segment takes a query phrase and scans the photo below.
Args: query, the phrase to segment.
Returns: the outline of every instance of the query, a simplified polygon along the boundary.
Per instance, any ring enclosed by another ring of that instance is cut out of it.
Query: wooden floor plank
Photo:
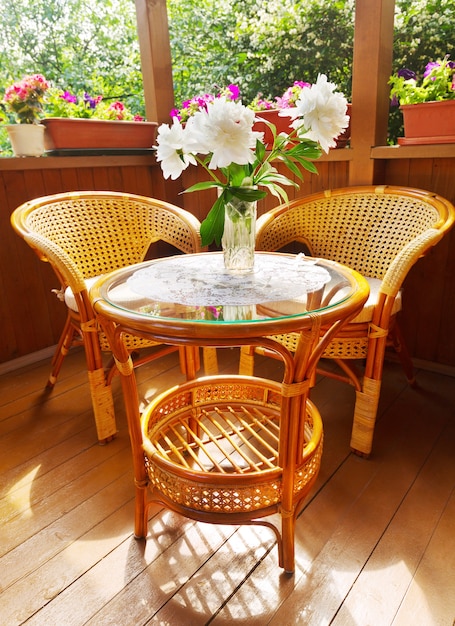
[[[129,464],[129,455],[117,454],[82,474],[77,476],[69,483],[52,492],[47,498],[40,500],[26,513],[16,517],[2,528],[2,537],[1,548],[4,555],[45,529],[54,521],[61,518],[70,511],[82,505],[112,482],[116,480],[118,476],[127,475],[131,482],[131,470]]]
[[[116,624],[144,624],[137,613],[146,614],[146,619],[151,616],[171,597],[186,578],[191,575],[204,559],[224,543],[226,529],[211,528],[208,533],[203,533],[199,525],[176,517],[165,514],[165,519],[160,518],[154,528],[154,539],[143,542],[139,542],[126,533],[125,521],[122,516],[122,529],[116,529],[116,547],[97,560],[86,574],[67,586],[50,605],[44,607],[29,621],[30,625],[61,624],[68,626],[86,624],[93,617],[93,624],[111,623],[114,614]],[[123,598],[112,604],[121,614],[109,607],[107,618],[104,622],[102,607],[125,588]],[[94,536],[88,535],[84,540],[94,542],[93,549],[101,553],[96,546],[107,529],[106,525]],[[187,557],[180,562],[171,556],[175,553],[183,551],[195,558]],[[72,615],[73,606],[84,598],[83,606],[78,607],[77,614]],[[152,571],[147,570],[147,564],[152,564]],[[87,568],[87,561],[82,566]]]
[[[309,625],[327,623],[330,616],[336,615],[392,518],[423,464],[444,426],[444,418],[437,416],[433,421],[432,433],[428,432],[427,412],[432,403],[428,398],[422,403],[422,397],[408,389],[400,398],[379,425],[375,442],[376,454],[367,461],[350,456],[321,495],[326,507],[331,503],[330,493],[336,485],[342,493],[355,479],[355,475],[364,477],[364,487],[358,486],[357,496],[343,514],[343,508],[319,553],[313,553],[313,560],[308,565],[306,574],[297,584],[290,598],[280,607],[271,623],[278,625],[299,623],[300,619]],[[327,529],[320,528],[325,523],[318,509],[318,497],[302,513],[301,522],[308,528],[319,528],[324,535]],[[316,540],[308,537],[314,547]]]
[[[19,625],[29,619],[29,623],[52,626],[71,623],[67,620],[72,613],[79,624],[85,623],[78,616],[83,610],[85,599],[81,594],[66,616],[58,612],[58,606],[61,596],[82,576],[90,574],[96,564],[104,560],[106,556],[131,534],[130,522],[133,511],[133,501],[129,502],[94,528],[77,542],[73,542],[66,548],[29,575],[2,593],[2,617],[8,626]],[[100,578],[96,586],[101,593],[105,582]]]
[[[243,526],[233,533],[211,558],[206,561],[153,618],[154,623],[175,624],[185,623],[193,625],[206,624],[254,571],[258,562],[268,553],[275,543],[275,538],[270,530],[259,527],[247,527]],[[206,532],[211,533],[208,528]]]

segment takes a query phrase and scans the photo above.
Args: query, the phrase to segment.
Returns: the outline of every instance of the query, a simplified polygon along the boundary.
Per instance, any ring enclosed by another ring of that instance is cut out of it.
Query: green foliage
[[[455,99],[455,91],[452,87],[454,78],[454,69],[447,58],[430,62],[423,78],[420,83],[415,74],[411,75],[407,74],[404,76],[399,73],[395,74],[390,78],[389,83],[391,86],[391,96],[398,100],[400,105],[413,104],[425,102],[438,101],[450,99]]]
[[[260,91],[266,97],[280,96],[296,80],[315,81],[319,73],[325,73],[349,98],[351,90],[351,75],[353,40],[353,0],[341,0],[329,3],[324,0],[181,0],[168,0],[169,19],[174,72],[175,101],[179,103],[195,94],[214,91],[214,87],[235,83],[240,87],[243,102],[251,102]]]
[[[168,0],[168,7],[176,104],[199,93],[234,83],[240,86],[244,102],[251,101],[260,91],[266,98],[279,95],[296,80],[314,81],[318,73],[325,73],[350,99],[353,40],[354,0],[172,0]],[[142,80],[136,25],[135,4],[132,0],[0,0],[0,94],[10,84],[29,74],[41,73],[54,84],[75,93],[103,94],[104,98],[124,101],[135,114],[144,115]],[[396,0],[396,19],[393,72],[405,66],[417,72],[430,60],[442,58],[447,54],[455,61],[453,26],[455,22],[455,0]],[[396,108],[390,115],[390,141],[401,134],[402,114]]]
[[[86,91],[92,94],[103,94],[104,98],[126,101],[129,107],[139,114],[143,114],[143,92],[136,24],[135,6],[133,0],[104,0],[100,1],[76,0],[3,0],[0,4],[0,65],[1,69],[0,84],[3,88],[7,85],[18,80],[25,74],[41,73],[56,86],[74,93]]]
[[[28,74],[41,73],[55,86],[73,93],[87,92],[93,95],[102,94],[105,102],[123,101],[134,114],[145,116],[139,48],[137,34],[135,4],[133,0],[19,0],[0,0],[0,98],[2,98],[6,87]],[[0,129],[0,146],[7,155],[10,147],[5,131]]]

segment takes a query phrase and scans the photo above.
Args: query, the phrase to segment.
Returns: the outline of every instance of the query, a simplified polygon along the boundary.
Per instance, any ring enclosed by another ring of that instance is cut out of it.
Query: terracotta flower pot
[[[283,132],[287,134],[293,130],[290,126],[291,119],[288,117],[279,117],[279,109],[268,109],[270,110],[258,111],[255,114],[257,118],[262,118],[268,122],[272,123],[276,126],[277,134],[279,134]],[[273,137],[270,129],[264,122],[258,121],[253,125],[253,130],[259,132],[264,132],[264,143],[271,146],[273,142]]]
[[[122,121],[70,118],[47,118],[41,121],[46,126],[45,145],[47,150],[100,149],[122,149],[151,148],[155,141],[157,122]]]
[[[405,138],[398,138],[399,145],[433,144],[444,143],[455,143],[455,100],[447,100],[405,105],[400,106],[403,116]]]

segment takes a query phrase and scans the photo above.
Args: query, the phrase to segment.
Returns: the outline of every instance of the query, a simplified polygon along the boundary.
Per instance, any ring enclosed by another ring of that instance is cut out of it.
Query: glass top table
[[[145,331],[172,342],[180,340],[184,343],[212,338],[229,339],[268,335],[298,330],[306,317],[320,315],[328,322],[349,314],[361,301],[365,287],[364,279],[348,268],[326,260],[297,255],[273,253],[256,253],[254,272],[234,274],[224,269],[222,253],[202,253],[176,256],[146,262],[120,270],[100,279],[90,292],[98,313],[120,323],[126,323],[132,330]]]
[[[260,523],[273,530],[277,539],[280,565],[288,572],[294,571],[294,526],[297,515],[318,474],[322,452],[323,432],[321,415],[308,397],[317,362],[334,333],[360,310],[369,293],[367,281],[349,268],[326,260],[276,253],[256,253],[254,271],[247,274],[233,274],[225,271],[221,253],[200,253],[153,260],[115,271],[98,279],[90,291],[97,320],[107,336],[121,377],[133,457],[135,493],[135,537],[147,536],[148,504],[155,502],[188,517],[201,521],[226,524]],[[125,333],[178,347],[187,380],[155,396],[141,414],[133,362],[125,341]],[[200,345],[213,350],[218,347],[245,346],[265,347],[284,362],[282,382],[251,376],[230,374],[196,377]],[[277,335],[298,332],[297,348],[291,351]],[[281,530],[267,518],[277,512],[281,520]]]

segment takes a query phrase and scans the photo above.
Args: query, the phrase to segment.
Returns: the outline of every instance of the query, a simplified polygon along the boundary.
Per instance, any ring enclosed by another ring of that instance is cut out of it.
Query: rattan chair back
[[[166,202],[131,194],[110,192],[77,192],[44,197],[27,203],[15,211],[13,226],[33,247],[42,237],[44,249],[47,242],[52,242],[72,260],[81,276],[87,279],[143,260],[151,244],[160,241],[167,242],[180,251],[186,253],[200,251],[199,222],[193,215]],[[65,278],[69,283],[73,278],[69,273]]]
[[[109,346],[103,333],[96,328],[88,291],[90,284],[87,280],[116,269],[140,262],[144,259],[152,244],[162,240],[182,253],[200,252],[199,221],[192,214],[166,202],[133,194],[102,191],[81,191],[38,198],[22,205],[13,212],[11,219],[13,228],[35,251],[42,260],[50,262],[60,281],[59,297],[63,300],[70,289],[78,310],[68,309],[68,318],[55,354],[48,386],[52,387],[55,383],[65,355],[72,344],[82,338],[87,358],[89,378],[99,441],[107,441],[115,435],[116,428],[111,388],[112,369],[108,374],[102,364],[101,351],[109,351]],[[148,347],[154,344],[134,336],[126,337],[129,349]],[[152,356],[168,353],[170,349],[166,348]]]
[[[344,264],[371,278],[383,279],[392,264],[408,244],[422,240],[423,251],[441,239],[450,222],[450,203],[435,195],[420,190],[383,186],[336,189],[314,194],[295,201],[271,211],[259,218],[256,245],[257,250],[277,250],[294,241],[300,241],[307,246],[311,256],[328,258]],[[407,272],[407,268],[401,274],[402,279]]]

